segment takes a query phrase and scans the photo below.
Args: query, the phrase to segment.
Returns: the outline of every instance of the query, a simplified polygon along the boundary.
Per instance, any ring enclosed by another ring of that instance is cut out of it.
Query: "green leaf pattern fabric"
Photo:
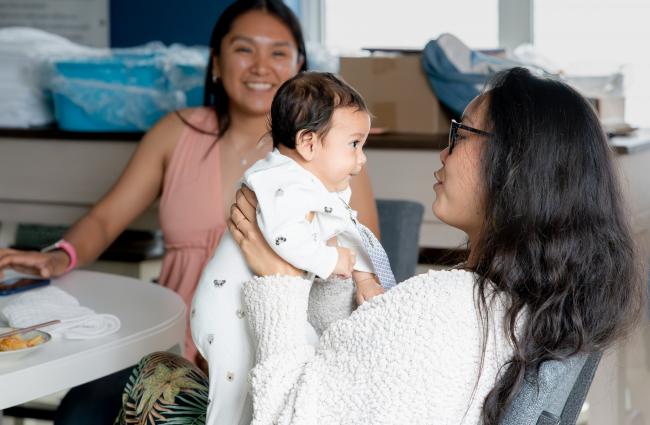
[[[181,357],[165,352],[158,352],[144,357],[133,371],[125,388],[122,398],[122,408],[115,421],[115,425],[205,425],[206,414],[208,402],[208,378],[198,367]]]

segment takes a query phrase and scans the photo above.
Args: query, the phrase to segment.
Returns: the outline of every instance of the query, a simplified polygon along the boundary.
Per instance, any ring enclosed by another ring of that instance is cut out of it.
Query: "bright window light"
[[[457,36],[469,46],[475,48],[495,48],[498,43],[498,0],[457,0],[453,2],[438,0],[401,0],[397,2],[388,0],[325,0],[325,44],[329,47],[346,51],[357,50],[363,47],[395,47],[422,48],[429,40],[437,38],[441,33],[449,32]]]
[[[650,3],[646,0],[536,0],[534,10],[535,32],[534,37],[536,50],[570,74],[595,75],[621,71],[625,79],[626,111],[626,121],[633,125],[650,127],[650,55],[647,51],[647,40],[650,40]]]

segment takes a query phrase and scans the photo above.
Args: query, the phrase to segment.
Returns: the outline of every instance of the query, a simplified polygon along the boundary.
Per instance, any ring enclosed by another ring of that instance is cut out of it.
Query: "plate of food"
[[[16,360],[30,353],[39,349],[44,345],[51,340],[51,335],[46,332],[38,330],[33,330],[0,339],[0,362],[7,360]],[[11,328],[4,328],[0,327],[0,334],[8,332],[12,330]]]

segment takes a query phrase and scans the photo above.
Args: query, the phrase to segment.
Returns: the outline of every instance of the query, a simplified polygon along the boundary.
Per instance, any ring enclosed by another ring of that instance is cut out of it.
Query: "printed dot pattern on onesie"
[[[281,237],[277,237],[275,241],[276,246],[279,246],[281,243],[286,242],[287,239],[283,236],[279,236]]]
[[[239,319],[243,319],[245,317],[245,313],[244,310],[240,309],[239,308],[236,312],[236,314]]]
[[[219,287],[223,286],[226,282],[226,280],[222,280],[217,279],[213,280],[214,287]]]

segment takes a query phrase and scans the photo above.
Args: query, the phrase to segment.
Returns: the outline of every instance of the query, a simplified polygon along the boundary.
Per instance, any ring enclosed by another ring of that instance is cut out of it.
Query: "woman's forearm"
[[[285,276],[268,276],[261,278],[255,278],[244,285],[244,300],[249,323],[257,346],[256,364],[250,376],[255,413],[252,425],[269,425],[279,423],[292,423],[291,419],[298,383],[305,367],[314,358],[314,349],[307,341],[307,307],[311,282],[302,278]]]
[[[77,254],[77,265],[82,266],[96,260],[102,253],[114,240],[119,235],[119,231],[111,234],[106,223],[91,212],[83,217],[70,228],[64,235],[64,239],[74,246]]]
[[[269,276],[256,278],[244,285],[244,297],[249,324],[253,332],[253,336],[257,342],[257,361],[262,362],[269,357],[294,348],[308,345],[306,337],[307,321],[307,311],[311,282],[300,277],[282,276]]]

